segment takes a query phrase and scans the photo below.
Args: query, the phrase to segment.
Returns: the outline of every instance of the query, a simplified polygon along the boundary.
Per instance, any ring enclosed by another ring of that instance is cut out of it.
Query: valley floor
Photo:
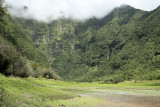
[[[38,78],[36,79],[31,77],[23,79],[24,78],[6,77],[0,74],[0,105],[3,107],[58,107],[159,107],[160,105],[160,81],[143,81],[135,83],[134,82],[134,81],[129,82],[125,82],[117,84],[101,84],[94,82],[96,83],[85,83],[67,82],[52,80],[50,80],[42,78]]]
[[[133,94],[129,93],[131,94],[121,91],[123,92],[118,93],[120,92],[115,93],[108,91],[109,92],[97,93],[92,93],[90,96],[99,98],[104,99],[104,102],[96,105],[93,107],[160,107],[160,97],[158,96],[153,96],[141,95],[134,93],[136,94]]]

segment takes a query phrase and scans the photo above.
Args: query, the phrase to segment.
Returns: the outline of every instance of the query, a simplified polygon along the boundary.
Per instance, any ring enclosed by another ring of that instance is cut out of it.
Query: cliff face
[[[62,38],[68,34],[73,35],[74,35],[76,24],[77,26],[77,22],[72,20],[62,19],[57,20],[52,22],[53,23],[47,24],[42,22],[38,22],[34,20],[27,20],[20,18],[15,19],[20,23],[25,30],[26,32],[32,39],[35,43],[37,48],[44,53],[50,58],[56,57],[59,54],[60,50],[60,45]],[[73,51],[74,49],[74,41],[70,41],[70,49],[71,47]]]

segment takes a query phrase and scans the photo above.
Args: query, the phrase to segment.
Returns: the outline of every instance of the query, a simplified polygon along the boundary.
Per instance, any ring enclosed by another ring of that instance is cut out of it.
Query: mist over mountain
[[[40,4],[34,5],[33,7],[28,4],[33,2],[38,3],[36,0],[32,0],[23,5],[20,2],[16,4],[9,2],[13,5],[7,5],[11,15],[7,14],[5,10],[1,5],[0,10],[0,29],[0,67],[1,73],[8,76],[10,75],[24,77],[32,76],[35,77],[41,77],[59,79],[70,81],[81,81],[85,82],[100,81],[104,83],[116,83],[128,80],[156,80],[160,79],[160,68],[159,64],[160,60],[160,24],[159,20],[160,16],[160,6],[151,11],[146,11],[132,7],[134,6],[125,5],[115,8],[106,15],[104,17],[98,16],[92,18],[92,13],[96,14],[102,14],[100,10],[92,12],[92,8],[89,13],[87,8],[82,8],[79,4],[88,7],[91,2],[94,8],[99,1],[95,2],[91,1],[85,4],[82,2],[72,2],[68,0],[68,2],[57,1],[56,5],[55,12],[59,12],[62,14],[66,14],[66,17],[61,15],[56,17],[55,13],[51,10],[53,9],[51,4],[48,4],[48,8],[46,3],[55,3],[48,0],[44,2],[39,1]],[[72,10],[70,7],[70,2],[74,4]],[[51,17],[47,18],[48,13],[52,13]],[[76,18],[80,20],[87,19],[84,21],[75,21]],[[102,9],[106,12],[106,8],[102,6]],[[75,11],[73,14],[70,10]],[[58,7],[57,3],[61,3]],[[145,8],[144,4],[141,8]],[[71,12],[70,15],[66,12]],[[22,17],[14,17],[17,16],[24,16]],[[101,3],[104,5],[105,1]],[[47,8],[40,8],[42,6]],[[74,7],[76,6],[78,10]],[[149,7],[156,8],[151,6]],[[88,12],[88,14],[84,12]]]
[[[65,17],[66,18],[70,18],[76,20],[80,20],[80,21],[91,18],[92,17],[101,18],[110,13],[112,9],[123,4],[131,5],[133,7],[140,9],[149,11],[155,9],[159,4],[160,6],[160,1],[158,0],[114,0],[6,0],[5,4],[9,7],[8,10],[8,12],[14,16],[27,18],[28,19],[32,18],[37,20],[39,21],[50,22],[59,18]]]

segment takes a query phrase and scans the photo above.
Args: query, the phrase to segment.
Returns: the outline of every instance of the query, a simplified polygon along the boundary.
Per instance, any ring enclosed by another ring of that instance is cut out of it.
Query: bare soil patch
[[[119,93],[111,92],[96,92],[94,93],[90,93],[82,95],[83,96],[93,97],[97,97],[105,100],[106,101],[102,103],[95,106],[96,107],[160,107],[160,96],[156,96],[140,95],[135,95],[137,94],[131,95],[130,94],[123,92],[117,92]]]

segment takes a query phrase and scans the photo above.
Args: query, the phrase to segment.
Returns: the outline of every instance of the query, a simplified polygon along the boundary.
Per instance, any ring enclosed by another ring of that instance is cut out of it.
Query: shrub
[[[26,77],[31,76],[29,75],[33,74],[33,70],[31,65],[28,60],[23,57],[19,57],[19,58],[13,65],[13,73],[15,76]]]
[[[34,71],[33,77],[38,78],[42,76],[42,74],[40,70],[35,70],[37,71]]]
[[[55,73],[54,71],[48,70],[44,72],[43,77],[49,79],[53,79],[57,80],[58,78],[58,77]]]
[[[116,84],[124,81],[124,78],[121,76],[116,76],[105,80],[104,83],[111,84]]]

